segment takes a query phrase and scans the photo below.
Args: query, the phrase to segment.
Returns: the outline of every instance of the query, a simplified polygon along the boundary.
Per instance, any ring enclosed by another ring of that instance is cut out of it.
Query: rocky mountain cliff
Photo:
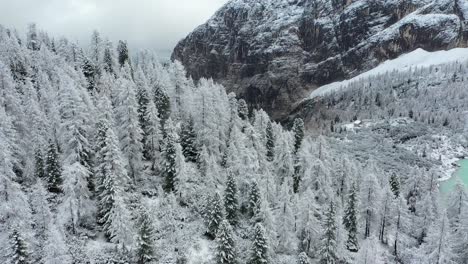
[[[222,83],[230,90],[245,98],[251,106],[264,109],[277,119],[282,119],[305,97],[315,88],[334,81],[352,77],[377,65],[382,61],[419,48],[431,51],[456,47],[466,47],[468,43],[468,1],[463,0],[302,0],[232,0],[220,9],[209,21],[197,28],[176,46],[171,58],[180,60],[193,78],[210,77]]]

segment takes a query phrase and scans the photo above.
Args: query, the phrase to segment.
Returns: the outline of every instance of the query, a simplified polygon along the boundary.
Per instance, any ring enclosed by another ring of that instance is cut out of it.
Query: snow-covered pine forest
[[[440,91],[423,87],[417,92],[421,99],[397,100],[400,90],[386,91],[398,79],[413,85],[415,79],[402,75],[388,77],[377,90],[357,85],[336,98],[332,94],[330,107],[348,99],[355,102],[350,109],[335,108],[332,115],[327,112],[316,123],[320,136],[305,131],[303,119],[297,118],[285,127],[270,119],[264,111],[249,109],[245,101],[225,92],[224,88],[210,80],[191,81],[180,63],[160,63],[151,52],[135,52],[129,49],[126,42],[111,43],[97,32],[92,33],[89,45],[79,45],[66,39],[56,39],[30,25],[26,36],[20,36],[14,29],[0,28],[0,263],[31,263],[57,264],[80,263],[245,263],[257,264],[278,263],[468,263],[468,195],[460,184],[444,203],[438,190],[437,179],[444,176],[443,163],[446,151],[466,147],[461,112],[466,109],[466,82],[457,84],[456,80],[466,77],[466,64],[441,71],[447,77],[450,69],[460,74],[450,76],[454,81],[445,85],[459,100],[452,100],[448,97],[437,98]],[[357,118],[383,120],[358,130],[348,129],[349,123]],[[422,70],[411,73],[427,82],[432,74]],[[424,103],[435,107],[428,113],[424,112]],[[445,150],[430,154],[438,146]]]

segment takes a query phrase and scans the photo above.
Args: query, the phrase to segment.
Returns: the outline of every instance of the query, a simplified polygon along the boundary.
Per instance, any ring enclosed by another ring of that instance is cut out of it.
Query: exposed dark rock
[[[356,0],[232,0],[218,11],[209,21],[196,29],[177,45],[171,58],[179,60],[184,64],[189,74],[196,79],[203,77],[212,78],[224,84],[228,90],[233,91],[245,99],[251,106],[264,109],[276,119],[284,118],[295,106],[301,100],[317,87],[335,81],[352,77],[375,66],[382,61],[393,58],[418,48],[422,48],[430,51],[458,47],[466,47],[468,39],[468,5],[465,0]]]

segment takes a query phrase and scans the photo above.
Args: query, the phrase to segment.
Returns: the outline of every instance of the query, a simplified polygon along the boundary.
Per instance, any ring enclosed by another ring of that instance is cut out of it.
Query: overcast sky
[[[205,22],[220,7],[228,0],[0,0],[0,24],[9,27],[15,27],[23,33],[28,23],[33,22],[37,23],[39,29],[43,29],[55,36],[65,36],[69,39],[79,41],[81,45],[88,43],[92,31],[96,29],[104,36],[115,42],[119,39],[126,39],[132,47],[160,51],[167,51],[172,49],[177,42],[199,25]]]

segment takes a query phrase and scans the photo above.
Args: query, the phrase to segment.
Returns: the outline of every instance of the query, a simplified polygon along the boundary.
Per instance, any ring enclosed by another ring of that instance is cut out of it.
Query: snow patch
[[[446,64],[456,62],[461,62],[468,61],[468,48],[457,48],[445,51],[446,50],[441,51],[429,52],[419,48],[409,53],[402,55],[396,59],[385,61],[373,69],[350,79],[338,82],[331,83],[320,87],[311,93],[308,99],[311,99],[315,97],[324,95],[344,88],[351,83],[371,77],[384,74],[388,72],[405,72],[417,68],[434,66],[435,65]]]

